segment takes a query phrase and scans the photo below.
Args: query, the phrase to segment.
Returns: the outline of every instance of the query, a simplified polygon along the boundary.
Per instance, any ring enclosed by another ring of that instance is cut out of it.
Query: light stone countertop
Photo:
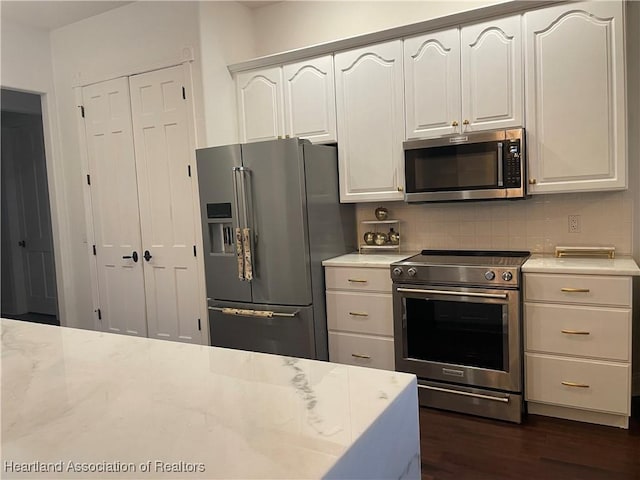
[[[640,275],[640,269],[633,259],[629,257],[623,257],[611,259],[595,258],[557,258],[551,255],[547,256],[543,255],[533,255],[526,261],[522,267],[522,272],[527,273],[554,273],[577,274],[607,275],[636,276]]]
[[[2,478],[217,478],[234,479],[265,478],[420,478],[418,407],[415,375],[301,359],[45,325],[2,319]],[[39,469],[48,461],[54,470],[60,463],[63,472],[17,473],[15,465],[28,464]],[[121,469],[117,473],[69,471],[69,461],[74,469]],[[149,464],[151,473],[142,471]]]
[[[407,252],[403,253],[371,253],[367,254],[353,253],[343,255],[323,261],[322,265],[326,267],[367,267],[380,268],[389,267],[392,263],[403,260],[411,256],[416,254],[416,252]]]

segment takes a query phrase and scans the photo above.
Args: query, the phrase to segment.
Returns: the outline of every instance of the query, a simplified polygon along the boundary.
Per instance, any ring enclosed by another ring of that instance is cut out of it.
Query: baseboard
[[[629,429],[629,418],[625,415],[618,415],[584,410],[567,407],[530,402],[527,402],[527,409],[529,414],[534,414],[554,417],[577,421],[597,424],[611,426],[625,429]]]

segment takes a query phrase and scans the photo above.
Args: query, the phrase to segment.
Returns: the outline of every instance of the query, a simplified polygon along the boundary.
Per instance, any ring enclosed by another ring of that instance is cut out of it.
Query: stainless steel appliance
[[[524,198],[526,194],[525,183],[525,129],[516,129],[474,133],[423,140],[404,141],[406,190],[405,202],[417,202]]]
[[[353,205],[339,204],[336,147],[311,145],[308,141],[294,138],[264,142],[197,149],[197,162],[204,247],[211,345],[239,349],[326,360],[328,355],[322,260],[356,250],[355,214]]]
[[[520,423],[523,405],[522,391],[521,286],[521,266],[528,257],[530,252],[520,252],[424,250],[419,254],[391,265],[393,284],[394,327],[396,370],[417,374],[421,405],[481,415]]]

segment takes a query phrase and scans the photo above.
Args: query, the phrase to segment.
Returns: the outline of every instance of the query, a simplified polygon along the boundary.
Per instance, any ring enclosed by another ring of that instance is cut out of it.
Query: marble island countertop
[[[420,478],[417,387],[414,375],[301,359],[28,323],[2,319],[2,478],[272,478]]]

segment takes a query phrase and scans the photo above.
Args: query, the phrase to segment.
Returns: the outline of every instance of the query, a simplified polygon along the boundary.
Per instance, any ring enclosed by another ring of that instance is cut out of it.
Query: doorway
[[[48,324],[59,325],[56,280],[47,174],[45,156],[41,103],[40,95],[2,89],[0,98],[1,148],[1,305],[2,317]]]

